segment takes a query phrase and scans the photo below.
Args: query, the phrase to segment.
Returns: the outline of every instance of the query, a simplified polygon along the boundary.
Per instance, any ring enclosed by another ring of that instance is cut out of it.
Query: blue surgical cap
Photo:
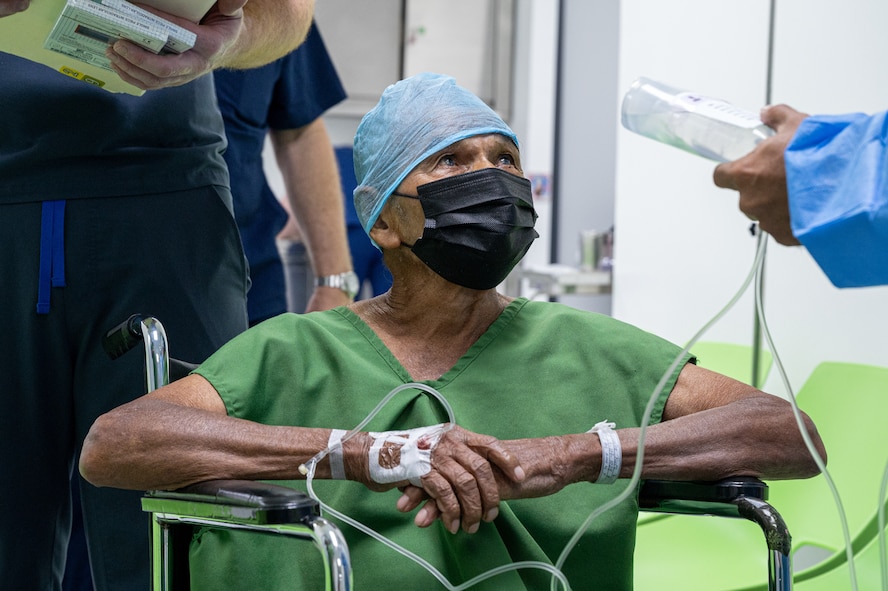
[[[354,142],[354,166],[358,184],[354,192],[354,201],[357,213],[364,229],[368,234],[391,194],[410,172],[427,157],[465,138],[493,133],[498,133],[508,137],[518,146],[517,137],[504,121],[485,103],[469,91],[457,85],[452,77],[431,73],[422,73],[400,81],[390,86],[384,91],[378,104],[364,116],[357,130]]]

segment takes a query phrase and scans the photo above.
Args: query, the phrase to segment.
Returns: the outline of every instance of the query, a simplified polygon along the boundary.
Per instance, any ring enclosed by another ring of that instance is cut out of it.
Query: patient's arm
[[[650,428],[646,434],[643,477],[678,480],[715,480],[731,476],[743,475],[769,479],[808,478],[820,472],[804,442],[789,402],[717,373],[689,364],[683,370],[665,406],[663,422]],[[619,432],[623,450],[623,476],[628,476],[634,468],[637,446],[638,428]],[[825,449],[813,423],[805,414],[801,413],[806,429],[822,458],[826,460]]]
[[[671,480],[716,480],[731,476],[744,475],[770,479],[806,478],[815,475],[818,470],[801,436],[790,405],[787,401],[689,363],[682,371],[665,407],[663,421],[646,429],[642,477]],[[601,445],[597,434],[570,434],[563,436],[503,441],[520,461],[527,477],[520,482],[500,478],[500,495],[501,499],[537,497],[552,494],[571,483],[597,480],[601,462]],[[622,449],[621,478],[630,478],[634,470],[640,430],[636,428],[617,429]],[[415,509],[425,498],[421,490],[409,486],[397,507],[404,512]],[[417,525],[426,526],[434,522],[438,512],[434,506],[428,505],[416,518]],[[808,431],[822,458],[827,458],[822,443],[812,422],[803,414]]]
[[[294,479],[304,477],[297,468],[327,447],[330,429],[270,426],[228,416],[223,401],[210,383],[199,375],[191,375],[115,409],[98,418],[87,435],[81,456],[80,471],[94,485],[142,490],[153,489],[176,489],[196,482],[219,479]],[[422,481],[427,493],[437,499],[447,525],[454,532],[460,525],[468,531],[474,531],[482,518],[491,514],[499,502],[499,481],[523,478],[518,461],[501,442],[495,438],[470,432],[455,426],[443,435],[434,450],[436,462]],[[368,461],[371,438],[364,432],[343,444],[343,456],[346,477],[363,483],[374,491],[408,485],[407,481],[379,484],[370,478]],[[330,478],[329,460],[324,459],[317,465],[316,478]]]
[[[682,371],[665,405],[663,421],[648,428],[645,435],[642,477],[675,480],[716,480],[730,476],[745,475],[768,479],[807,478],[819,472],[802,438],[789,402],[727,377],[688,363]],[[597,433],[561,436],[561,447],[519,440],[505,442],[518,456],[527,475],[527,479],[515,487],[505,483],[507,490],[501,490],[502,497],[546,494],[547,479],[556,487],[579,481],[594,481],[598,476],[601,459],[601,447]],[[631,477],[635,467],[640,428],[617,429],[622,449],[621,479]],[[825,450],[813,424],[803,413],[807,430],[824,460]],[[554,464],[562,469],[556,481],[545,465]]]
[[[140,490],[155,489],[175,489],[200,481],[229,478],[244,479],[289,479],[298,477],[298,465],[326,446],[329,429],[299,429],[264,425],[227,416],[223,401],[209,382],[199,375],[191,375],[99,416],[87,434],[81,455],[80,470],[86,479],[96,485]]]

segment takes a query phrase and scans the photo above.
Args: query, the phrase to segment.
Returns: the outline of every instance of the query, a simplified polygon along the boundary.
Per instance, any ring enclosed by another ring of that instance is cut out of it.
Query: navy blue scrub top
[[[252,286],[248,295],[248,307],[251,321],[285,311],[286,305],[283,270],[274,238],[287,222],[287,215],[268,185],[262,163],[262,153],[268,129],[283,130],[303,127],[320,117],[325,111],[343,100],[346,94],[319,32],[313,24],[304,43],[291,53],[263,67],[247,70],[219,70],[214,73],[219,106],[224,119],[228,145],[224,157],[229,169],[236,217],[251,271]]]

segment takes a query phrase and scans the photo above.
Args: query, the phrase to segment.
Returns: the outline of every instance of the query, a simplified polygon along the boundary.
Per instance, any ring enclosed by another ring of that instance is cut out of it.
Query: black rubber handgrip
[[[142,315],[138,314],[134,314],[118,325],[106,333],[102,340],[102,346],[111,359],[116,359],[133,348],[138,344],[142,342],[141,325]]]

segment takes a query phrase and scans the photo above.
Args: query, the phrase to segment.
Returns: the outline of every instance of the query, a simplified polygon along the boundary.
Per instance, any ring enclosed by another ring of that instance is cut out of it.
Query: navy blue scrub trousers
[[[158,316],[167,331],[172,356],[198,363],[247,326],[246,307],[247,271],[239,236],[230,208],[231,198],[227,188],[209,187],[156,195],[66,200],[49,225],[43,203],[0,204],[0,431],[0,586],[8,590],[60,590],[71,517],[69,480],[82,442],[95,417],[145,393],[144,354],[136,350],[112,361],[100,346],[103,334],[135,312]],[[93,578],[98,591],[144,591],[149,588],[149,518],[140,508],[140,492],[95,487],[84,482],[80,489]],[[40,280],[41,236],[43,234],[44,288],[41,296],[44,313],[36,313]]]

